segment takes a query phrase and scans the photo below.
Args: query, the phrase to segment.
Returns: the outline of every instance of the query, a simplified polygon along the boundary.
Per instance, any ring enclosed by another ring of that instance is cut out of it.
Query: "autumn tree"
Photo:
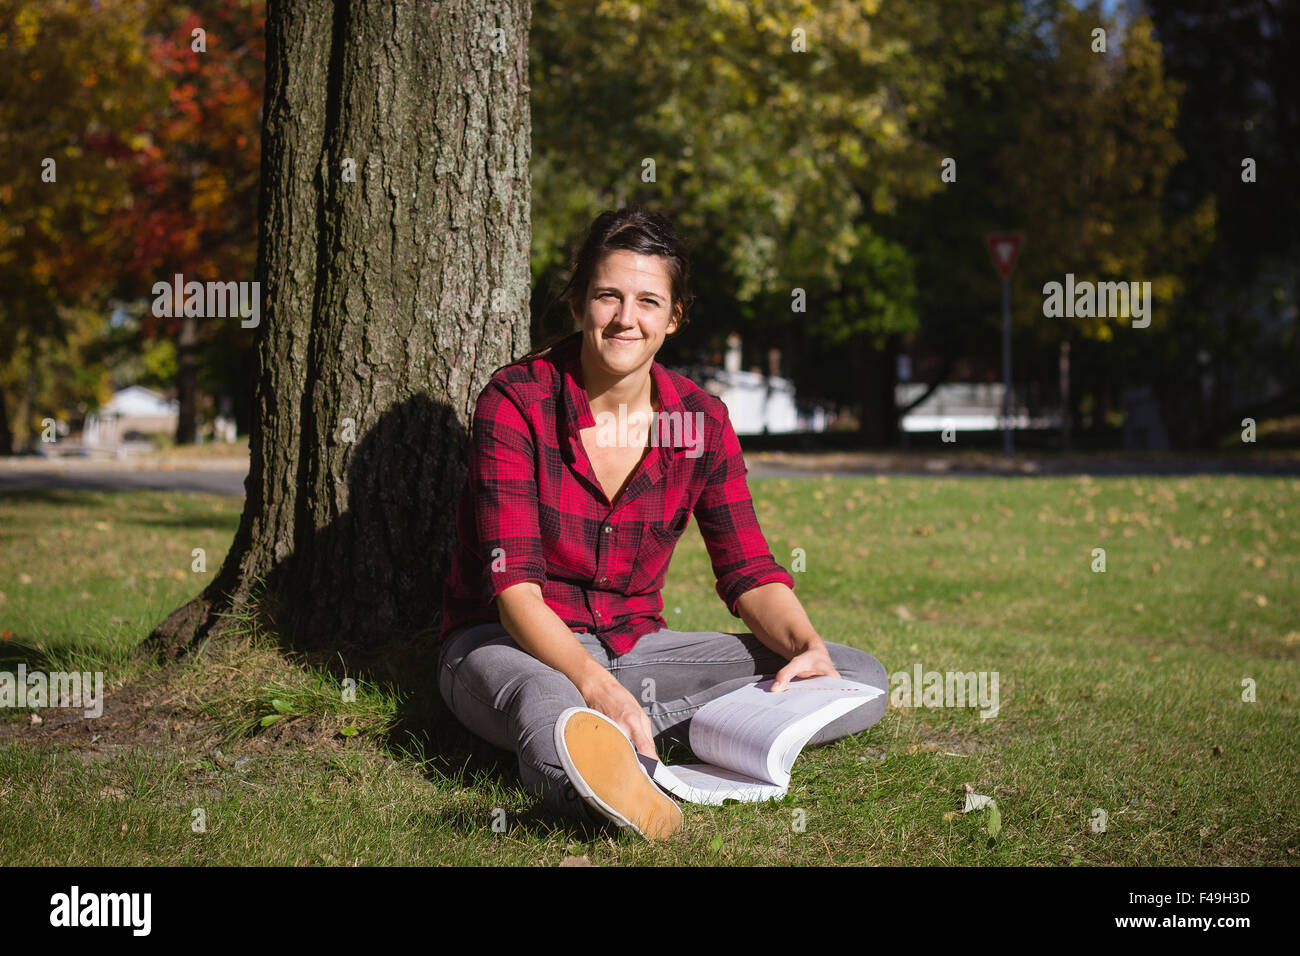
[[[223,629],[227,614],[262,608],[279,633],[299,644],[338,643],[368,648],[435,624],[466,464],[466,428],[477,395],[495,367],[528,347],[529,217],[528,4],[517,0],[480,5],[379,0],[324,5],[314,0],[281,0],[268,4],[257,276],[265,296],[257,336],[257,389],[245,507],[231,551],[209,587],[158,625],[145,647],[169,655]]]
[[[1019,351],[1038,365],[1073,369],[1072,385],[1060,381],[1068,419],[1082,395],[1099,418],[1120,384],[1134,384],[1164,361],[1158,346],[1187,273],[1197,264],[1215,224],[1212,202],[1168,216],[1166,191],[1173,167],[1184,156],[1177,138],[1179,84],[1165,77],[1161,51],[1148,19],[1140,15],[1122,22],[1095,3],[1083,7],[1061,0],[1039,5],[1040,20],[1033,25],[1030,47],[1015,76],[1016,129],[998,158],[1008,198],[1029,236],[1012,282]],[[1048,281],[1062,282],[1068,272],[1078,281],[1142,281],[1151,282],[1150,329],[1133,328],[1130,315],[1087,315],[1056,319],[1043,316],[1043,286]]]
[[[105,3],[91,16],[78,0],[46,0],[40,3],[0,0],[0,233],[0,408],[0,454],[9,454],[16,436],[31,440],[35,423],[64,409],[104,398],[107,387],[105,369],[89,367],[86,351],[104,320],[95,314],[98,293],[116,277],[115,236],[108,224],[131,203],[127,157],[138,143],[137,125],[156,102],[152,67],[140,39],[147,27],[148,9],[133,3]]]
[[[155,82],[168,94],[142,119],[129,160],[132,203],[117,214],[109,228],[116,238],[120,267],[113,290],[125,301],[147,294],[152,306],[154,284],[180,274],[188,281],[251,281],[257,243],[256,200],[260,160],[258,118],[262,103],[264,4],[258,0],[193,0],[187,5],[162,4],[151,18],[151,33],[144,39],[157,76]],[[158,337],[176,343],[177,445],[197,440],[201,365],[205,355],[251,355],[253,332],[237,322],[195,315],[177,303],[168,316],[145,310],[139,328],[142,349]],[[223,390],[237,393],[251,377],[236,374],[243,362],[227,362],[212,377],[234,377]]]

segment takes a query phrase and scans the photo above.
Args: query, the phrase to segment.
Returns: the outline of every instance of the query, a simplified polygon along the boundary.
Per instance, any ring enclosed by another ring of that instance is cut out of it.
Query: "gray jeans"
[[[603,822],[573,790],[559,761],[553,736],[555,722],[563,709],[587,705],[578,689],[563,673],[538,660],[519,647],[501,624],[495,621],[451,633],[440,649],[439,689],[444,701],[463,725],[477,736],[518,756],[520,777],[527,790],[541,797],[543,804],[564,816],[594,822]],[[685,632],[663,629],[642,637],[631,651],[616,657],[591,633],[574,632],[580,644],[640,701],[645,701],[661,758],[664,742],[685,740],[690,718],[703,704],[758,679],[773,676],[787,661],[749,633]],[[889,690],[885,667],[869,653],[827,641],[832,663],[843,677]],[[888,693],[829,723],[808,742],[810,747],[865,730],[884,717]]]

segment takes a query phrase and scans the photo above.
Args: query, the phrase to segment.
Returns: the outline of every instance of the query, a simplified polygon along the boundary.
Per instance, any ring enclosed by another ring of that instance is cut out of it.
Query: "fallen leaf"
[[[589,859],[586,855],[578,856],[567,855],[558,866],[565,867],[590,867],[595,865]]]
[[[909,621],[914,620],[914,617],[905,605],[899,604],[894,610],[894,614],[902,620],[905,621]]]
[[[1000,831],[1001,826],[1000,811],[994,801],[990,800],[988,807],[988,812],[987,831],[991,839],[996,839]]]

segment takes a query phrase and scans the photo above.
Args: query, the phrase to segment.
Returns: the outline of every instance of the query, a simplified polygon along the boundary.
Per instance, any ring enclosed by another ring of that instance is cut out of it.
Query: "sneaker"
[[[579,795],[591,806],[620,827],[630,828],[650,841],[669,838],[683,826],[683,816],[676,802],[657,786],[645,769],[632,743],[620,727],[603,714],[589,708],[571,707],[560,715],[555,726],[555,742],[562,766]]]

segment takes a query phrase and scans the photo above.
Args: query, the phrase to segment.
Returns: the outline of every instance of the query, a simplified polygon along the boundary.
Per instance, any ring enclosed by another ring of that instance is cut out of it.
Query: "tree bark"
[[[13,435],[8,416],[4,395],[0,392],[0,456],[10,456],[14,454]]]
[[[177,429],[174,438],[176,445],[193,445],[197,439],[197,373],[198,317],[182,315],[177,345],[177,369],[178,407]]]
[[[529,347],[530,133],[528,97],[528,0],[432,3],[413,0],[273,0],[268,7],[257,274],[263,296],[245,509],[231,549],[210,587],[162,621],[143,646],[148,653],[171,657],[224,630],[226,615],[249,610],[296,646],[374,648],[436,625],[466,470],[466,432],[474,401],[493,370]]]
[[[899,414],[896,402],[895,385],[900,337],[895,333],[886,337],[884,349],[876,349],[868,339],[864,349],[865,373],[862,383],[862,416],[860,422],[860,434],[864,442],[871,446],[894,447],[899,439]]]
[[[1060,399],[1062,451],[1069,453],[1072,449],[1072,411],[1070,385],[1070,355],[1071,345],[1068,337],[1062,337],[1059,348],[1058,374]]]

